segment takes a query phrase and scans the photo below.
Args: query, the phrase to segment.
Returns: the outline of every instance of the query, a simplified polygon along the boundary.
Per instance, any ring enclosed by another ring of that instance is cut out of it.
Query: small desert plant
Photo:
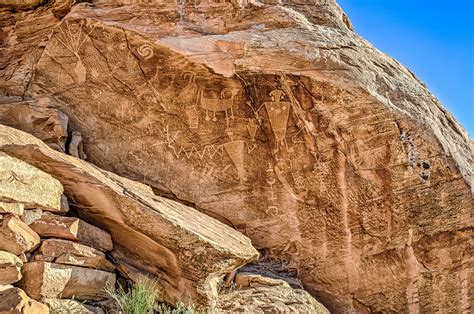
[[[153,313],[153,309],[159,295],[160,291],[156,282],[147,278],[143,278],[134,283],[127,292],[121,286],[116,290],[112,287],[107,288],[107,292],[111,298],[115,300],[124,314],[144,314]]]

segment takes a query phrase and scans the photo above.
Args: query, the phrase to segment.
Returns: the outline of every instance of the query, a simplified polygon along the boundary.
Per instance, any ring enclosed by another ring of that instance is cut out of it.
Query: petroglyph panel
[[[425,131],[423,126],[400,116],[363,90],[322,80],[313,74],[326,64],[308,64],[289,54],[272,64],[273,71],[250,67],[276,58],[271,52],[284,46],[294,47],[280,39],[270,49],[263,44],[271,37],[256,37],[248,41],[235,39],[243,35],[239,27],[196,14],[186,15],[191,5],[186,2],[181,13],[163,4],[163,12],[153,17],[168,27],[143,37],[152,18],[142,15],[134,28],[122,28],[92,19],[68,18],[55,29],[38,64],[29,92],[32,96],[54,95],[71,120],[72,128],[82,134],[84,149],[89,161],[103,168],[152,186],[155,192],[195,204],[197,208],[248,235],[265,259],[280,265],[303,281],[309,291],[337,311],[365,311],[368,303],[373,311],[407,312],[409,308],[423,310],[428,298],[443,293],[433,288],[438,280],[426,278],[423,268],[417,269],[410,250],[406,250],[409,228],[413,229],[412,251],[419,262],[441,267],[435,256],[438,248],[430,247],[430,254],[416,244],[420,241],[426,246],[431,235],[448,232],[447,226],[465,227],[473,200],[456,196],[467,187],[431,133]],[[462,273],[444,281],[446,286],[459,294],[459,302],[466,308],[466,265]],[[220,75],[211,66],[198,63],[193,51],[208,48],[201,56],[233,66],[229,76]],[[283,71],[289,59],[302,66],[299,76]],[[184,45],[192,31],[200,45],[176,47],[168,44],[174,40]],[[226,10],[206,11],[209,7],[200,7],[205,14],[220,14]],[[238,34],[222,35],[235,26]],[[391,279],[389,285],[380,281],[380,275]],[[458,247],[466,247],[467,240],[461,238]],[[221,47],[244,47],[236,52]],[[304,51],[320,51],[315,44]],[[244,10],[237,13],[243,20],[247,17]],[[460,263],[457,254],[450,265]],[[254,53],[257,45],[264,53]],[[262,27],[268,26],[267,21],[260,21]]]

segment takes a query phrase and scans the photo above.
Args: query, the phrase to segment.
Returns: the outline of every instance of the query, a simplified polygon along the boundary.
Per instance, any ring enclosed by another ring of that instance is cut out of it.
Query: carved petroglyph
[[[230,140],[229,142],[222,144],[225,150],[229,156],[237,170],[237,173],[240,185],[242,186],[247,179],[244,166],[245,164],[245,149],[247,145],[247,152],[251,153],[256,146],[255,145],[249,146],[245,140],[239,139],[235,139],[235,136],[232,130],[227,129],[227,134]]]
[[[225,88],[220,91],[220,96],[213,92],[211,93],[212,97],[208,98],[204,97],[204,92],[202,89],[200,92],[200,107],[206,111],[206,115],[205,120],[207,121],[211,120],[211,118],[208,113],[212,111],[212,121],[217,121],[216,114],[218,112],[225,112],[225,120],[234,119],[233,104],[234,106],[234,97],[239,93],[239,89],[229,88]]]
[[[178,104],[184,107],[191,106],[196,106],[198,102],[199,87],[196,83],[196,78],[198,77],[195,73],[191,72],[184,72],[182,76],[184,79],[188,79],[187,85],[181,90],[177,96],[177,100]]]
[[[7,170],[5,171],[0,171],[0,182],[4,182],[11,183],[15,182],[15,181],[25,185],[27,184],[21,179],[21,177],[12,170]]]
[[[269,186],[269,192],[267,196],[267,199],[270,204],[265,211],[266,214],[270,216],[274,216],[278,215],[279,211],[279,208],[275,205],[277,201],[277,197],[275,195],[274,187],[273,187],[276,182],[276,176],[275,172],[274,167],[270,162],[267,169],[266,170],[267,176],[267,180],[266,181]]]
[[[87,33],[84,32],[83,27],[83,22],[78,24],[74,24],[70,25],[68,21],[67,21],[59,27],[60,34],[56,37],[63,47],[75,56],[77,60],[74,67],[74,71],[76,75],[78,83],[84,83],[86,80],[87,71],[82,59],[80,53],[81,48],[89,37],[89,34],[91,34],[95,27],[95,26]]]
[[[258,112],[263,107],[267,108],[266,109],[270,124],[276,140],[276,147],[275,151],[278,151],[283,144],[288,150],[288,144],[286,138],[287,128],[291,103],[282,100],[285,94],[282,90],[272,90],[270,94],[272,101],[263,103],[261,107],[256,111]]]
[[[226,133],[229,138],[227,142],[220,144],[209,144],[198,149],[194,144],[186,148],[177,144],[177,141],[180,131],[171,132],[169,126],[166,126],[163,131],[165,139],[152,145],[154,147],[164,145],[170,150],[177,159],[184,157],[188,160],[192,158],[197,158],[200,160],[211,160],[215,158],[222,158],[225,152],[236,169],[237,175],[240,185],[243,185],[247,178],[245,171],[245,157],[246,153],[250,154],[256,147],[256,144],[249,145],[247,141],[242,139],[238,139],[232,130],[227,129]],[[225,166],[223,172],[224,174],[229,166]]]
[[[147,44],[144,44],[137,48],[137,52],[141,58],[142,57],[145,60],[147,60],[154,56],[154,52],[153,47]]]

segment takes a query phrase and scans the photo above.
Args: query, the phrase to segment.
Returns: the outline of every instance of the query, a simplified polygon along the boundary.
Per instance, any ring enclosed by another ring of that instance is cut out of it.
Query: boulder
[[[20,203],[9,203],[0,201],[0,214],[10,213],[15,215],[20,216],[23,214],[24,208],[24,204]]]
[[[22,203],[27,208],[33,208],[37,207],[56,212],[63,212],[61,205],[61,200],[63,189],[61,183],[50,175],[18,159],[2,154],[0,154],[0,201]]]
[[[48,314],[49,312],[48,307],[41,303],[30,298],[24,291],[19,288],[11,286],[0,286],[0,313],[5,314]]]
[[[21,267],[14,266],[11,266],[7,267],[0,267],[0,285],[5,285],[12,284],[19,281],[22,277],[21,271]]]
[[[82,160],[56,152],[34,137],[24,132],[0,125],[0,151],[32,163],[58,178],[64,186],[67,195],[80,217],[110,233],[114,243],[113,257],[119,271],[128,278],[138,279],[144,276],[157,278],[163,290],[163,298],[171,304],[178,302],[210,305],[217,296],[217,284],[221,277],[232,270],[257,258],[258,254],[247,237],[216,220],[207,216],[192,208],[165,198],[154,195],[151,189],[143,184],[126,179],[100,169]],[[36,223],[50,214],[30,223],[40,225]],[[58,268],[70,266],[51,264]],[[59,217],[44,219],[51,222]],[[71,224],[66,223],[65,231]]]
[[[40,209],[32,209],[30,210],[25,210],[23,214],[21,216],[22,221],[23,221],[28,225],[39,219],[43,216],[43,211]]]
[[[238,273],[235,278],[235,288],[224,289],[219,298],[217,309],[226,313],[234,313],[238,312],[247,313],[303,313],[328,314],[329,312],[323,305],[318,302],[307,292],[301,289],[293,289],[284,281],[276,279],[267,278],[257,274],[245,273]]]
[[[44,98],[24,101],[8,98],[0,98],[0,124],[6,125],[29,133],[42,140],[53,148],[65,152],[68,135],[67,129],[68,125],[68,117],[63,113],[56,109],[52,109],[54,101],[49,98]]]
[[[47,299],[43,301],[49,308],[51,314],[64,314],[68,313],[81,314],[105,314],[103,310],[100,308],[84,304],[75,300],[71,299]]]
[[[42,242],[40,247],[35,252],[32,258],[33,261],[46,261],[61,264],[66,264],[98,269],[110,272],[114,271],[114,265],[106,259],[104,253],[91,247],[70,241],[57,239],[47,239]]]
[[[55,215],[47,212],[43,212],[40,218],[35,220],[29,224],[30,228],[36,232],[42,237],[47,238],[52,237],[76,241],[86,244],[103,251],[110,251],[113,247],[111,236],[106,232],[76,217],[68,217]]]
[[[0,251],[0,268],[3,267],[15,266],[20,267],[24,264],[23,263],[21,259],[13,254],[5,251]]]
[[[40,238],[37,233],[36,233],[18,217],[13,215],[7,215],[4,219],[0,220],[0,250],[4,250],[12,253],[18,255],[22,253],[31,251],[37,247],[40,243]]]
[[[23,263],[18,257],[8,252],[0,251],[0,285],[6,285],[14,283],[21,279],[21,267]]]
[[[42,300],[48,298],[74,298],[78,300],[97,300],[104,299],[107,295],[106,288],[115,286],[115,274],[99,270],[81,267],[37,261],[24,264],[23,269],[23,277],[19,284],[27,293],[28,295],[37,300]]]

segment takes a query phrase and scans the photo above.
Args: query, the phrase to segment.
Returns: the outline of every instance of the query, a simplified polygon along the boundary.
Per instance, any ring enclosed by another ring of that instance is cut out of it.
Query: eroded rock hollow
[[[460,312],[472,310],[473,264],[472,250],[474,205],[472,187],[473,142],[452,116],[411,72],[355,34],[349,20],[334,1],[153,1],[93,0],[87,3],[20,1],[1,5],[0,85],[5,98],[0,105],[1,123],[31,133],[54,148],[85,160],[104,170],[66,159],[30,140],[16,143],[12,134],[1,150],[59,178],[82,218],[111,232],[119,271],[132,278],[134,273],[160,274],[165,279],[170,300],[179,299],[188,287],[192,298],[209,298],[208,274],[220,275],[257,257],[255,251],[235,229],[248,237],[261,256],[252,269],[297,283],[333,312]],[[190,234],[183,245],[181,235],[168,228],[170,234],[149,234],[163,219],[177,222],[181,214]],[[202,237],[214,244],[210,255],[194,260],[178,247],[188,247]],[[161,212],[154,222],[147,215],[161,206],[151,203],[172,198],[174,210]],[[146,192],[127,191],[124,177],[149,186]],[[69,119],[69,139],[65,141],[64,122]],[[34,114],[21,111],[25,106],[34,106]],[[163,258],[156,266],[151,262],[157,255]],[[216,218],[206,225],[206,215]],[[146,263],[133,261],[139,255]],[[203,270],[193,263],[208,265]],[[142,253],[134,244],[143,245]],[[121,198],[131,192],[134,197]],[[227,262],[218,263],[223,255]],[[218,242],[220,229],[224,235]]]

